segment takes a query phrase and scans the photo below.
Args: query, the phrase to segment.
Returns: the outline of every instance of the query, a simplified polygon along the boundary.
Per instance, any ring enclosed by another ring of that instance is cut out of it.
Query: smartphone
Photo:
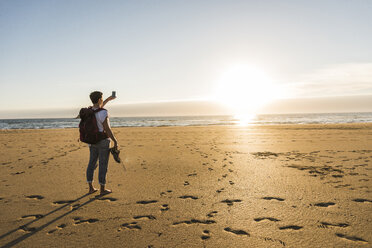
[[[112,91],[112,97],[116,97],[116,91]]]

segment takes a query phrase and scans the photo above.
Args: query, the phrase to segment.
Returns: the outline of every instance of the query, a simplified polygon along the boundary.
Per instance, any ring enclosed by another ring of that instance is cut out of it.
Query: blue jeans
[[[97,165],[97,161],[99,158],[99,172],[98,176],[99,184],[104,185],[106,184],[106,175],[108,166],[109,156],[110,150],[109,152],[110,139],[104,139],[97,143],[98,144],[93,144],[89,146],[90,152],[90,157],[89,162],[86,173],[87,181],[90,184],[93,180],[94,170],[96,169]]]

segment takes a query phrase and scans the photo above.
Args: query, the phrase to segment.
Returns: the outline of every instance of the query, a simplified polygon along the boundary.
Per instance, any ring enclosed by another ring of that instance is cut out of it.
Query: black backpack
[[[107,134],[103,131],[104,132],[99,132],[95,115],[98,112],[106,109],[100,108],[95,110],[94,111],[92,107],[87,107],[89,108],[82,108],[79,113],[81,120],[79,124],[80,140],[83,142],[90,144],[95,144],[104,139],[108,138]]]

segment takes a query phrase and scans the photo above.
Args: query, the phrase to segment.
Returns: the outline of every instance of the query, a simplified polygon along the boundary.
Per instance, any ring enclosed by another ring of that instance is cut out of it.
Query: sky
[[[162,1],[138,0],[134,1],[54,0],[1,0],[0,8],[0,118],[5,118],[11,113],[44,110],[75,108],[90,105],[89,92],[100,89],[107,97],[114,89],[118,95],[112,105],[160,102],[215,100],[222,78],[235,66],[247,65],[251,68],[257,68],[275,85],[270,92],[256,92],[257,85],[262,84],[262,78],[253,78],[242,73],[237,74],[251,86],[237,85],[227,97],[234,100],[236,92],[252,92],[248,97],[259,94],[263,98],[278,92],[278,98],[324,98],[344,96],[372,95],[372,15],[372,0],[336,0],[306,1],[296,0],[268,1],[206,0]],[[230,86],[229,78],[223,82]],[[318,107],[314,107],[314,112],[319,111]]]

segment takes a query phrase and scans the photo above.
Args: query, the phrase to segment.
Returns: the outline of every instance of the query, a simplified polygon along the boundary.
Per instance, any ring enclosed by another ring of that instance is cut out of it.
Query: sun
[[[271,102],[280,96],[280,91],[278,87],[265,71],[260,68],[251,65],[243,64],[239,64],[231,67],[223,73],[218,81],[216,96],[216,100],[221,103],[230,108],[238,118],[243,119],[247,122],[247,119],[255,115],[258,110],[265,105]]]

